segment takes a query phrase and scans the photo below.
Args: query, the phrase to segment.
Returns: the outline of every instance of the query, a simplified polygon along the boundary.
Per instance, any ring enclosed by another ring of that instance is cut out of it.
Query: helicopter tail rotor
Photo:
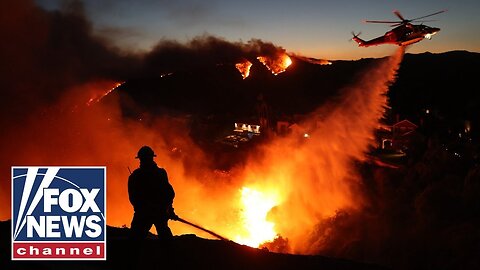
[[[358,32],[356,35],[353,31],[350,33],[354,36],[348,41],[352,41],[352,40],[356,42],[360,47],[365,46],[364,44],[366,43],[365,41],[360,38],[359,39],[359,34],[360,36],[361,32]]]
[[[348,40],[351,41],[352,41],[360,36],[362,32],[361,31],[356,34],[355,33],[354,31],[351,31],[352,36],[353,37]]]

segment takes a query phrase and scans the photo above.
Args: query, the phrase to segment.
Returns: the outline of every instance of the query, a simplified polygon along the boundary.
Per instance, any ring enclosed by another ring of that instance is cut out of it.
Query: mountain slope
[[[14,261],[10,261],[10,237],[6,236],[10,234],[10,221],[1,221],[0,226],[0,233],[5,237],[1,237],[0,248],[1,254],[0,260],[2,269],[132,269],[164,269],[169,266],[179,269],[379,269],[386,269],[379,266],[320,256],[310,256],[281,254],[253,248],[226,241],[205,239],[192,235],[176,235],[171,243],[164,243],[155,239],[149,239],[140,243],[131,242],[127,238],[129,228],[107,227],[107,261],[93,262],[87,261],[83,262],[75,261]]]
[[[322,104],[335,98],[342,88],[355,83],[357,76],[364,72],[368,72],[368,68],[380,59],[362,59],[354,61],[332,61],[332,65],[322,65],[314,64],[292,56],[292,65],[284,72],[274,76],[260,62],[254,62],[249,75],[245,80],[232,64],[224,64],[212,65],[201,68],[163,73],[154,76],[130,78],[118,91],[125,110],[136,113],[163,113],[165,110],[197,115],[221,115],[226,113],[236,116],[256,116],[255,105],[260,93],[271,109],[271,113],[276,116],[285,114],[290,115],[308,113]],[[480,63],[480,54],[466,51],[454,51],[438,54],[427,53],[417,54],[406,54],[399,70],[396,82],[391,86],[389,96],[391,105],[397,112],[412,117],[427,106],[440,110],[443,114],[448,115],[475,118],[474,112],[480,105],[480,94],[476,90],[477,78],[475,73]]]

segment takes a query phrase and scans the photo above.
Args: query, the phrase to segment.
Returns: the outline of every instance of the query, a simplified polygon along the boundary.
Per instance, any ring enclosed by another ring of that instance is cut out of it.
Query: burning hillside
[[[292,60],[290,58],[287,54],[280,54],[272,58],[261,56],[257,57],[257,59],[269,69],[272,73],[272,74],[277,75],[283,72],[292,64]]]
[[[246,78],[252,64],[258,60],[264,64],[274,75],[282,72],[292,63],[285,49],[268,42],[257,39],[252,39],[246,43],[240,42],[231,42],[215,37],[206,35],[197,37],[186,43],[181,43],[174,41],[162,41],[155,46],[152,51],[147,54],[145,64],[146,72],[143,74],[148,74],[152,76],[162,73],[169,72],[197,70],[217,65],[230,65],[237,68],[243,77]]]
[[[251,61],[245,60],[244,61],[236,64],[235,66],[242,76],[243,79],[247,78],[250,74],[250,69],[252,65]]]

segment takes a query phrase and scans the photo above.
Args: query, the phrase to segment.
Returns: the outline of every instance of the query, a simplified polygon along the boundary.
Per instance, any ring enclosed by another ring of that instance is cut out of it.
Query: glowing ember
[[[277,75],[285,71],[292,63],[292,61],[290,57],[286,54],[281,54],[277,56],[279,57],[272,58],[261,56],[257,57],[257,59],[269,69],[272,73],[272,74]]]
[[[97,103],[103,98],[109,94],[123,84],[125,83],[123,82],[119,83],[115,83],[113,87],[107,91],[103,93],[98,94],[98,93],[96,94],[87,101],[86,104],[88,106],[92,105],[93,103]]]
[[[248,77],[250,73],[250,69],[252,65],[252,63],[250,61],[246,60],[240,63],[237,63],[235,66],[237,69],[241,74],[243,78],[244,79]]]
[[[268,212],[275,206],[278,205],[278,200],[277,196],[270,194],[265,194],[255,190],[245,187],[243,187],[241,191],[242,195],[242,203],[244,207],[243,215],[244,227],[246,228],[248,236],[244,237],[238,236],[236,238],[236,242],[253,247],[257,247],[261,244],[268,241],[272,241],[277,235],[274,229],[275,223],[266,220]]]
[[[170,76],[174,73],[172,72],[168,72],[170,73],[163,73],[159,76],[162,78],[165,77]]]

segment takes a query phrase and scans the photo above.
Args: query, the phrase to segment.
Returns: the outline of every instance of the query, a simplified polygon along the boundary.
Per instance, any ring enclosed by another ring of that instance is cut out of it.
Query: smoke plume
[[[198,70],[199,68],[220,65],[234,65],[240,62],[247,60],[253,63],[258,56],[265,56],[275,58],[280,54],[285,54],[286,50],[269,42],[265,42],[259,39],[252,39],[245,43],[241,42],[230,42],[214,36],[206,35],[194,38],[186,43],[182,43],[172,40],[161,40],[145,57],[144,74],[157,75],[162,72],[169,72],[181,70]]]

